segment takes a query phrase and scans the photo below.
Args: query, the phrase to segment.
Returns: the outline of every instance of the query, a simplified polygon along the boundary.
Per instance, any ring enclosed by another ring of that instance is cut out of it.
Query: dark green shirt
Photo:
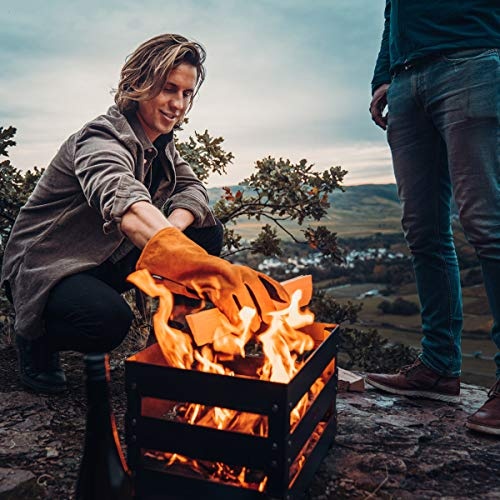
[[[390,83],[392,74],[401,66],[432,56],[457,50],[477,48],[500,48],[500,0],[386,0],[385,21],[381,47],[377,60],[372,83],[372,91],[382,84]]]

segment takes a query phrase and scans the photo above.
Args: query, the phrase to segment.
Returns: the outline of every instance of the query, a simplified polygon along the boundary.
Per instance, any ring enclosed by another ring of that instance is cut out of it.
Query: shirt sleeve
[[[389,48],[390,30],[390,20],[391,4],[390,0],[386,0],[386,5],[384,15],[384,27],[381,45],[375,67],[373,78],[371,83],[372,95],[380,85],[391,82],[390,63],[390,52]]]
[[[102,215],[103,223],[103,231],[107,234],[113,231],[120,230],[120,224],[123,216],[132,205],[139,201],[147,201],[151,203],[151,197],[145,186],[134,176],[135,166],[133,155],[126,147],[111,131],[100,125],[92,124],[85,128],[76,140],[75,157],[75,174],[80,184],[88,204]]]
[[[182,208],[191,212],[195,219],[193,223],[193,227],[206,227],[216,225],[215,218],[209,206],[207,190],[203,184],[197,177],[189,165],[181,156],[175,147],[172,140],[171,146],[172,150],[173,165],[176,175],[176,182],[175,189],[165,207],[167,215],[177,208]]]

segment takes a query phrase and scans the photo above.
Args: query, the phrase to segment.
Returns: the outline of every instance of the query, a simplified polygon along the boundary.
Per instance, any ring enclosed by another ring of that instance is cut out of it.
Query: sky
[[[289,158],[293,163],[305,158],[319,170],[338,165],[349,171],[344,184],[384,183],[394,182],[389,151],[384,132],[373,124],[369,115],[370,83],[380,43],[385,2],[381,0],[160,0],[73,0],[22,0],[0,2],[0,125],[17,127],[16,146],[10,149],[10,158],[14,166],[22,169],[47,166],[65,139],[114,103],[112,91],[118,83],[120,70],[126,59],[142,42],[160,33],[178,33],[202,43],[207,51],[207,76],[189,115],[189,123],[178,137],[183,140],[196,130],[224,137],[223,147],[236,157],[224,177],[214,175],[209,180],[209,186],[233,185],[251,174],[255,161],[266,157]]]

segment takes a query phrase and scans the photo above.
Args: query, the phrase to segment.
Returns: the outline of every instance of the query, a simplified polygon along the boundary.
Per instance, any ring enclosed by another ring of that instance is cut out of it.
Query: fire
[[[156,282],[147,270],[140,270],[129,276],[129,280],[150,296],[159,298],[159,306],[153,320],[156,337],[161,351],[168,365],[179,368],[192,369],[228,376],[235,376],[234,372],[222,363],[238,357],[246,358],[245,348],[251,340],[258,342],[262,348],[264,362],[255,374],[259,379],[279,383],[288,383],[299,370],[304,363],[300,356],[314,348],[314,340],[300,329],[314,322],[314,314],[308,310],[301,310],[300,305],[302,294],[300,289],[293,293],[290,304],[286,309],[269,313],[269,326],[262,324],[259,330],[255,333],[256,310],[245,306],[240,312],[240,325],[234,325],[222,315],[220,323],[214,330],[212,344],[198,347],[194,344],[191,336],[169,325],[174,306],[173,295],[166,287]],[[244,413],[225,408],[207,408],[199,404],[189,404],[183,416],[184,420],[191,424],[263,436],[268,436],[267,417],[260,415]],[[300,420],[317,393],[321,391],[324,383],[320,377],[291,413],[291,428]],[[243,486],[251,487],[245,480],[245,467],[235,472],[224,464],[216,464],[223,469],[216,472],[215,476],[229,478]],[[177,463],[184,463],[189,460],[177,454],[163,454],[170,465]],[[198,461],[190,460],[189,465],[196,470],[201,470]],[[267,479],[266,477],[256,486],[260,491],[264,489]]]
[[[151,297],[159,297],[159,306],[153,318],[153,323],[158,343],[167,363],[171,366],[188,369],[193,365],[194,357],[193,349],[190,336],[168,325],[168,321],[172,312],[174,303],[172,293],[165,288],[157,284],[147,270],[140,270],[132,274],[129,278],[130,281]]]
[[[288,383],[299,368],[296,363],[297,356],[314,347],[314,341],[310,336],[296,329],[313,323],[314,315],[310,312],[302,313],[299,308],[299,303],[301,296],[301,291],[297,290],[292,297],[290,305],[287,309],[270,313],[272,320],[268,329],[257,338],[262,343],[265,359],[261,379],[282,383]]]
[[[214,331],[213,347],[215,351],[232,355],[240,355],[241,357],[245,357],[245,353],[244,346],[251,340],[252,336],[251,326],[256,313],[255,309],[248,307],[243,307],[239,314],[241,321],[241,330],[235,329],[233,325],[229,322],[225,316],[220,316],[225,321]]]

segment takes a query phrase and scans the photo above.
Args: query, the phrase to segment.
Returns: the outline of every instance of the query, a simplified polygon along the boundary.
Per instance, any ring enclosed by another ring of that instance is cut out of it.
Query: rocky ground
[[[383,395],[370,389],[363,393],[343,393],[338,396],[338,433],[335,444],[322,464],[306,494],[307,500],[327,500],[335,498],[417,498],[500,499],[500,439],[477,434],[464,430],[465,417],[484,402],[486,390],[465,384],[462,390],[462,404],[454,405]],[[22,391],[17,381],[14,350],[10,347],[1,350],[0,379],[0,499],[72,499],[82,447],[85,423],[85,397],[82,379],[82,363],[79,356],[67,353],[63,358],[70,388],[66,394],[59,396],[40,396]],[[123,364],[114,359],[112,375],[112,402],[118,423],[122,425],[125,406]]]
[[[463,384],[461,392],[462,404],[456,405],[424,400],[412,400],[404,397],[384,395],[370,388],[364,393],[343,393],[338,396],[338,434],[334,446],[320,468],[307,495],[308,500],[327,500],[340,498],[421,499],[500,499],[500,439],[467,431],[464,426],[466,417],[484,402],[487,390]]]

